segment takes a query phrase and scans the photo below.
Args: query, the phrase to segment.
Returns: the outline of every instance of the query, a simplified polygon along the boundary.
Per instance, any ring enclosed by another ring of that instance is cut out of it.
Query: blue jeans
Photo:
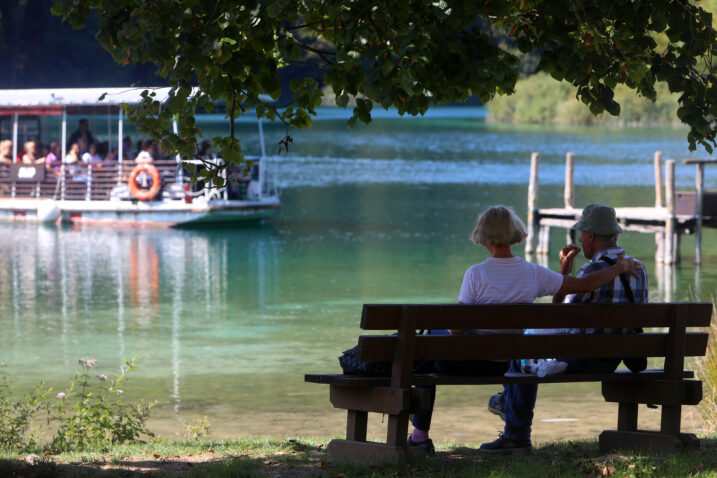
[[[478,360],[474,361],[443,361],[435,362],[433,368],[433,372],[438,374],[471,376],[480,375],[488,376],[497,375],[503,375],[507,369],[508,363],[483,360]],[[424,431],[429,431],[432,417],[433,406],[435,402],[436,386],[416,387],[430,390],[430,405],[429,409],[426,413],[413,415],[411,421],[414,427]],[[449,332],[444,330],[429,330],[428,335],[449,335]]]
[[[532,423],[538,388],[538,384],[504,384],[505,410],[505,424],[503,436],[510,440],[530,440]],[[613,372],[620,363],[620,359],[564,359],[568,364],[568,373],[591,372]],[[521,367],[520,360],[513,360],[510,365],[509,373],[521,373]]]

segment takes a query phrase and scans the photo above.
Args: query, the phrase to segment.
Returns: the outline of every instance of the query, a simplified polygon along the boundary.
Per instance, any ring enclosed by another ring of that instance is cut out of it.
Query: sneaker
[[[505,422],[505,397],[502,391],[498,393],[494,395],[489,398],[488,406],[488,410],[492,413],[499,416]]]
[[[414,442],[410,435],[406,443],[408,448],[418,449],[422,449],[426,455],[435,455],[435,449],[432,441],[430,438],[419,442]]]
[[[479,452],[486,454],[511,455],[528,455],[532,453],[532,445],[530,439],[518,440],[511,440],[504,437],[501,432],[498,439],[492,442],[485,443],[480,446]]]

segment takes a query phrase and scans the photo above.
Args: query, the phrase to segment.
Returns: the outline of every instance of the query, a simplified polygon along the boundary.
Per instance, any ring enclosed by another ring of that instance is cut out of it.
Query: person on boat
[[[509,207],[500,205],[490,207],[479,216],[471,237],[473,242],[486,248],[491,256],[481,263],[471,266],[465,273],[458,298],[459,303],[466,304],[510,303],[532,303],[537,297],[576,293],[589,293],[601,285],[609,283],[622,273],[632,273],[641,265],[623,256],[617,257],[615,264],[585,277],[574,277],[558,273],[513,255],[512,246],[519,244],[527,237],[525,225]],[[510,361],[480,361],[467,361],[437,362],[434,367],[436,372],[454,375],[502,375],[509,369]],[[412,419],[414,429],[407,443],[408,447],[420,447],[430,454],[434,452],[433,444],[428,435],[431,423],[433,403],[435,399],[435,386],[428,387],[432,394],[429,409],[426,413],[415,414]],[[452,330],[448,331],[429,331],[431,335],[498,333],[511,333],[520,334],[523,330]]]
[[[64,162],[67,166],[70,173],[74,177],[81,169],[80,144],[76,142],[71,144],[70,149],[64,158]]]
[[[13,164],[12,151],[12,146],[13,144],[11,140],[2,140],[0,143],[0,163],[7,164]]]
[[[151,163],[153,160],[152,149],[153,151],[153,144],[151,140],[146,140],[142,146],[142,150],[138,154],[135,159],[135,163]]]
[[[56,141],[52,141],[49,146],[49,151],[46,157],[45,162],[47,169],[59,175],[61,168],[61,151],[60,144]]]
[[[122,161],[132,161],[135,156],[133,149],[131,137],[125,136],[123,140],[123,156]]]
[[[34,141],[29,141],[24,144],[24,150],[25,152],[22,157],[22,163],[27,164],[39,164],[45,162],[45,157],[40,157],[38,150],[38,144]]]
[[[505,384],[503,392],[491,397],[488,408],[493,413],[500,416],[505,422],[504,432],[497,440],[481,445],[481,453],[502,454],[520,454],[529,452],[531,448],[531,427],[538,388],[537,384]],[[571,227],[580,232],[580,240],[585,257],[590,260],[578,269],[576,277],[585,278],[604,271],[626,253],[617,245],[618,235],[623,232],[616,219],[615,210],[610,206],[592,203],[583,210],[581,219]],[[648,302],[648,283],[645,269],[640,267],[632,277],[626,275],[589,291],[567,296],[561,291],[553,297],[553,303],[603,303]],[[599,359],[567,359],[567,373],[591,372],[606,373],[614,371],[622,361],[619,357]],[[572,274],[573,259],[581,250],[575,246],[569,245],[560,250],[560,273]],[[635,373],[646,369],[646,359],[624,359],[628,368]],[[511,372],[520,372],[520,362],[514,359],[511,364]],[[602,333],[602,330],[587,330],[586,333]],[[566,329],[566,333],[579,331]]]
[[[212,146],[211,142],[207,140],[203,140],[201,144],[198,153],[198,157],[202,159],[214,159],[215,157]]]
[[[78,129],[72,133],[69,139],[69,144],[78,143],[81,149],[80,154],[85,153],[88,149],[90,144],[94,144],[95,140],[93,136],[89,130],[89,124],[87,119],[84,118],[79,120]],[[80,142],[80,138],[84,140],[84,143]]]
[[[83,163],[88,164],[95,164],[102,163],[102,157],[98,153],[97,144],[93,143],[88,146],[88,151],[83,154],[81,158]]]

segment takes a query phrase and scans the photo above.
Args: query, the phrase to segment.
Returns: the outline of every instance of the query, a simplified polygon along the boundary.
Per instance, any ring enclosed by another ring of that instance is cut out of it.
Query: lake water
[[[492,203],[509,204],[525,218],[530,152],[541,151],[540,207],[561,207],[565,152],[576,152],[576,205],[600,201],[615,206],[654,205],[652,152],[662,150],[666,159],[689,157],[683,129],[566,128],[488,124],[480,108],[442,108],[421,119],[397,119],[384,114],[369,125],[346,131],[344,113],[326,109],[311,130],[294,132],[291,152],[269,158],[282,186],[283,210],[262,226],[189,230],[44,227],[0,223],[0,358],[18,389],[26,390],[42,379],[57,387],[71,379],[79,357],[98,359],[97,373],[114,374],[123,359],[141,355],[140,367],[126,389],[129,398],[142,397],[159,401],[150,427],[168,438],[182,433],[183,424],[206,415],[219,436],[286,434],[334,435],[343,432],[343,413],[330,408],[327,388],[303,382],[303,373],[339,371],[335,357],[355,343],[362,303],[376,302],[454,302],[465,269],[488,255],[467,240],[478,212]],[[654,243],[652,236],[626,232],[620,242],[630,253],[644,260],[649,273],[651,301],[712,299],[717,283],[717,233],[705,232],[702,269],[692,266],[693,236],[683,238],[683,263],[673,268],[658,267],[653,261]],[[439,392],[439,415],[450,416],[452,410],[476,410],[476,421],[486,422],[486,440],[501,426],[484,411],[486,397],[496,390],[455,388]],[[587,403],[603,406],[591,385],[571,388],[576,411]],[[547,411],[561,407],[565,389],[555,385],[540,392]],[[241,140],[248,153],[259,152],[254,124],[240,123]],[[467,440],[473,429],[467,424],[436,429],[441,438]],[[273,155],[286,131],[279,125],[265,125],[267,149]],[[571,431],[544,425],[542,438],[592,435],[591,427]],[[693,189],[694,169],[677,163],[678,186]],[[208,137],[223,129],[217,117],[200,118]],[[717,188],[717,171],[706,170],[706,187]],[[566,232],[554,229],[555,254]]]

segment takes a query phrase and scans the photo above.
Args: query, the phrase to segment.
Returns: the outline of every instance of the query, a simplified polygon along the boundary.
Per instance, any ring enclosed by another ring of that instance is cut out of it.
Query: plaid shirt
[[[580,293],[567,296],[564,300],[565,303],[582,303],[586,302],[603,303],[623,303],[628,301],[622,282],[619,276],[611,282],[589,293]],[[592,257],[591,261],[581,266],[576,275],[577,278],[581,278],[611,266],[606,261],[600,260],[604,255],[616,262],[618,256],[625,251],[621,247],[615,246],[602,249],[596,252]],[[648,303],[648,284],[646,272],[644,268],[635,271],[639,277],[629,276],[629,282],[636,303]]]

